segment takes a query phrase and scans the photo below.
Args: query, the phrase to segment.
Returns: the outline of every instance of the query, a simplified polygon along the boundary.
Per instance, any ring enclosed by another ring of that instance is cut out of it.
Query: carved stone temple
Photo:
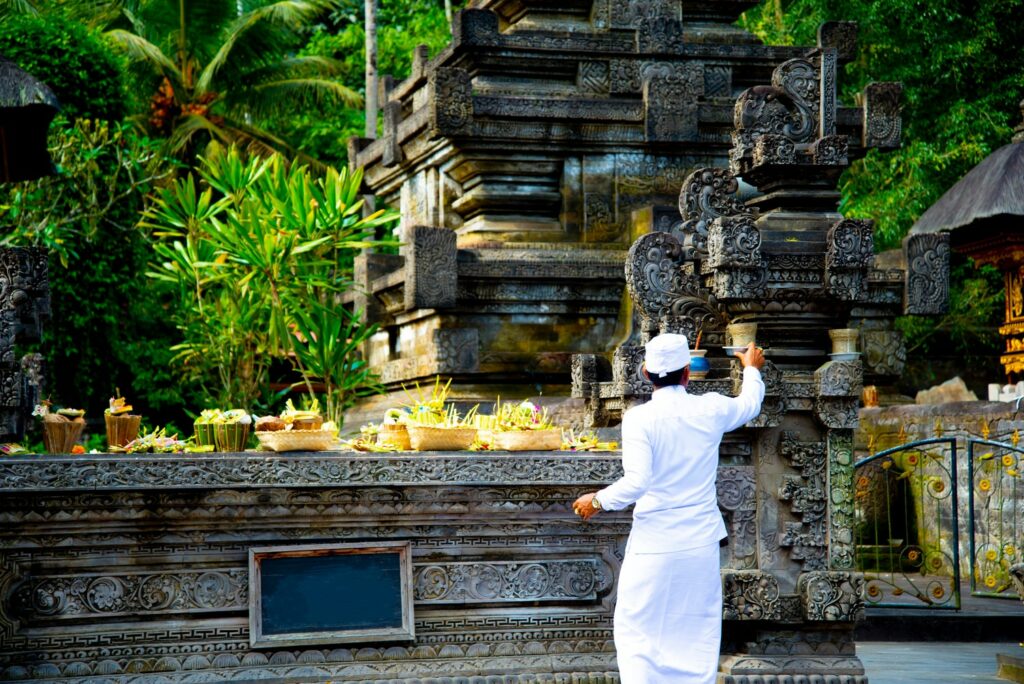
[[[371,191],[402,210],[402,253],[360,258],[355,305],[382,328],[365,351],[390,386],[452,374],[464,399],[559,394],[590,427],[611,425],[652,390],[638,375],[645,339],[661,329],[701,334],[712,370],[689,391],[734,393],[739,370],[722,349],[730,326],[753,322],[768,357],[764,412],[722,443],[718,482],[719,499],[731,536],[723,552],[724,629],[718,684],[866,684],[852,635],[863,608],[863,579],[853,569],[853,434],[862,382],[883,383],[899,373],[905,351],[890,322],[897,314],[939,312],[947,300],[948,242],[945,234],[912,236],[898,252],[873,256],[871,222],[841,217],[835,183],[844,168],[868,149],[899,145],[899,85],[869,84],[858,107],[841,107],[836,97],[836,69],[854,54],[855,27],[842,23],[824,25],[815,47],[766,47],[732,23],[752,0],[477,0],[456,19],[452,44],[433,59],[419,58],[410,80],[387,86],[385,137],[353,144]],[[630,527],[629,511],[603,513],[584,525],[571,511],[572,500],[621,476],[619,453],[236,454],[21,456],[0,458],[0,680],[105,684],[187,683],[200,681],[479,682],[618,682],[612,628],[617,577]],[[356,639],[269,646],[254,638],[259,592],[251,573],[253,548],[334,544],[400,544],[408,549],[410,609],[415,634],[400,642]],[[859,328],[862,355],[831,356],[830,331]],[[361,408],[378,420],[389,398]]]

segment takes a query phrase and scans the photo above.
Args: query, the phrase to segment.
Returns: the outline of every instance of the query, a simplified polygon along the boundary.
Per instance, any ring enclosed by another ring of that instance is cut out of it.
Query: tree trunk
[[[445,15],[449,26],[451,26],[453,17],[452,0],[445,0],[444,5]]]
[[[377,54],[376,5],[376,0],[365,0],[366,70],[365,117],[366,115],[365,137],[375,139],[377,127],[378,99]]]

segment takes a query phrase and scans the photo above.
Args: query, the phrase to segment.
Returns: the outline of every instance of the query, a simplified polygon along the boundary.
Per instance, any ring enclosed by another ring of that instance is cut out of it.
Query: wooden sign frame
[[[412,641],[415,637],[413,614],[413,598],[411,547],[410,542],[377,542],[365,544],[346,544],[256,547],[250,548],[248,553],[249,577],[249,614],[250,646],[255,647],[269,647],[334,644],[379,641]],[[364,554],[397,554],[399,559],[402,620],[401,627],[358,629],[329,629],[305,632],[275,633],[268,634],[263,631],[261,584],[262,561],[280,558],[348,556]]]

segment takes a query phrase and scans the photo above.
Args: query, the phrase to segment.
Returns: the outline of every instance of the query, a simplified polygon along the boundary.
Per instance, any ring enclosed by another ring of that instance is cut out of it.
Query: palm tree
[[[121,3],[122,26],[105,32],[136,63],[159,77],[160,84],[150,103],[149,125],[157,132],[167,136],[172,152],[186,155],[197,150],[201,142],[215,140],[257,152],[282,151],[295,154],[285,140],[260,127],[260,122],[295,110],[311,103],[337,103],[357,107],[362,105],[359,94],[330,77],[340,72],[340,62],[320,56],[297,56],[294,51],[300,44],[299,32],[333,7],[333,0],[131,0]]]

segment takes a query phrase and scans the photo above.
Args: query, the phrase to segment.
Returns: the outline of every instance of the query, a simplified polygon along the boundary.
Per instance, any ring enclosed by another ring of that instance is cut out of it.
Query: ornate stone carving
[[[815,621],[841,621],[852,622],[862,620],[864,616],[864,578],[862,574],[851,572],[808,572],[801,574],[798,580],[797,590],[803,602],[806,620]]]
[[[859,397],[832,397],[820,396],[815,403],[815,415],[824,426],[835,429],[855,429],[858,424]]]
[[[404,299],[406,311],[424,308],[448,308],[455,305],[457,294],[457,252],[455,232],[448,229],[423,226],[413,226],[407,235],[408,245],[405,266],[406,270]]]
[[[890,330],[861,330],[861,343],[863,351],[862,361],[864,365],[865,372],[872,375],[897,377],[901,375],[905,366],[906,358],[906,348],[903,335],[898,332]]]
[[[737,570],[745,570],[756,566],[756,550],[757,542],[756,515],[757,511],[756,494],[756,477],[753,467],[720,466],[717,473],[716,486],[719,507],[723,511],[729,533],[728,559],[722,563],[724,567]]]
[[[698,100],[704,95],[703,65],[696,63],[689,63],[681,66],[650,69],[644,76],[643,88],[646,140],[650,142],[679,142],[696,140],[698,131]]]
[[[62,617],[94,617],[98,615],[127,615],[169,613],[245,607],[248,593],[248,572],[240,569],[226,571],[200,570],[189,572],[85,576],[35,576],[18,587],[11,599],[16,614],[28,624],[43,618]]]
[[[817,394],[821,397],[859,397],[862,389],[862,367],[860,361],[830,361],[818,368],[814,374]]]
[[[470,126],[473,118],[473,107],[471,91],[471,78],[466,70],[454,67],[441,67],[431,72],[429,77],[432,136],[457,135],[465,133]],[[489,11],[485,13],[494,16]],[[464,11],[461,15],[468,14]]]
[[[700,168],[690,174],[683,183],[679,198],[679,210],[683,220],[681,230],[688,258],[706,255],[708,235],[712,222],[717,218],[727,216],[753,216],[755,212],[735,197],[739,185],[736,179],[728,170],[720,168]]]
[[[649,54],[680,53],[685,49],[683,24],[681,20],[657,16],[645,16],[638,22],[636,36],[637,52]],[[701,85],[703,85],[703,78],[701,74]]]
[[[854,470],[853,441],[852,432],[845,430],[829,430],[827,440],[829,471],[828,489],[829,493],[829,518],[830,526],[829,549],[829,567],[833,570],[852,570],[855,564],[854,551],[854,531],[856,523],[854,508]]]
[[[139,489],[241,487],[279,486],[283,484],[299,487],[352,487],[373,483],[386,483],[393,486],[408,484],[449,484],[463,482],[482,484],[540,483],[567,480],[578,482],[612,482],[622,474],[618,457],[568,456],[562,454],[532,457],[529,468],[521,468],[523,460],[487,454],[469,456],[433,453],[410,456],[394,456],[375,454],[373,458],[316,454],[286,456],[229,454],[179,456],[172,459],[155,456],[107,456],[91,459],[55,456],[44,461],[37,457],[6,457],[0,461],[0,491],[74,490],[86,483],[90,488],[107,489],[130,486]]]
[[[822,166],[846,167],[849,163],[848,154],[848,141],[846,137],[833,135],[821,138],[813,143],[811,147],[811,156],[813,163]]]
[[[499,603],[555,600],[566,601],[591,601],[597,599],[597,591],[607,588],[611,581],[593,560],[539,560],[524,562],[495,562],[489,563],[463,562],[417,565],[414,572],[414,593],[417,602],[436,604]]]
[[[902,84],[889,82],[869,83],[865,88],[863,146],[889,149],[899,147],[901,139],[901,110]]]
[[[907,236],[903,242],[903,247],[907,269],[904,299],[904,313],[912,315],[928,315],[944,313],[948,307],[949,269],[950,251],[949,236],[946,232],[935,234],[916,234]]]
[[[454,14],[452,24],[452,34],[456,41],[466,45],[483,46],[495,46],[500,44],[501,35],[499,31],[499,20],[497,15],[489,10],[467,9]]]
[[[780,603],[780,591],[778,580],[771,574],[756,570],[732,572],[723,571],[723,620],[776,620],[781,618]]]
[[[590,354],[575,354],[572,358],[571,375],[572,381],[571,390],[573,398],[593,398],[598,389],[597,364],[597,356]]]
[[[750,216],[721,216],[712,221],[708,241],[709,267],[716,269],[756,269],[763,272],[765,266],[761,254],[761,235],[755,222]],[[751,294],[750,298],[757,297]]]
[[[801,522],[787,522],[779,545],[790,548],[793,559],[803,561],[804,571],[825,570],[827,566],[827,456],[824,442],[799,442],[798,435],[784,431],[780,445],[781,454],[801,473],[797,476],[785,476],[779,492],[779,499],[790,502],[792,511],[800,517]]]
[[[433,347],[434,353],[432,367],[426,374],[439,373],[446,374],[472,372],[479,369],[479,334],[475,328],[446,328],[433,331]]]
[[[613,386],[616,395],[626,397],[647,398],[653,391],[653,385],[643,376],[642,369],[644,358],[644,346],[622,345],[614,353],[612,364]]]
[[[873,258],[873,222],[868,220],[842,219],[834,224],[829,230],[826,240],[825,277],[829,292],[839,299],[846,301],[854,301],[866,295],[868,271]]]
[[[578,66],[577,85],[580,90],[587,93],[600,94],[606,94],[610,92],[611,84],[610,77],[611,69],[608,61],[581,61]]]
[[[691,318],[698,327],[704,326],[710,327],[721,326],[721,313],[717,310],[714,300],[702,291],[697,278],[682,269],[683,249],[681,243],[671,234],[657,232],[641,236],[630,248],[625,267],[625,276],[630,296],[637,310],[643,317],[655,321],[667,316]]]

